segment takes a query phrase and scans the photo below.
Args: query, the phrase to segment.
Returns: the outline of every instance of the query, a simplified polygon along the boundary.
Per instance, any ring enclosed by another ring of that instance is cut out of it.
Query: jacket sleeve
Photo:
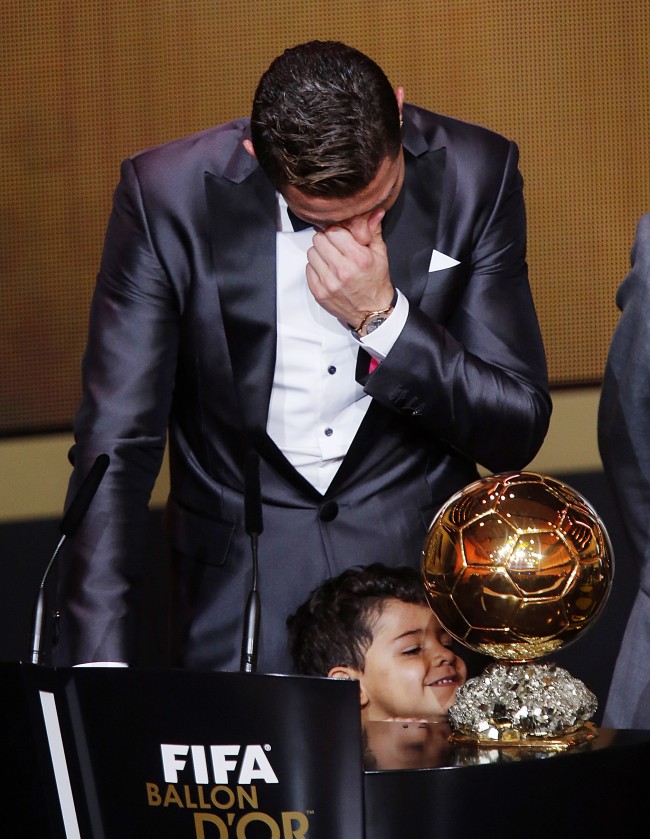
[[[617,290],[616,301],[621,313],[610,344],[604,374],[598,412],[598,440],[601,457],[625,526],[632,541],[635,555],[641,564],[642,585],[650,592],[650,549],[648,537],[650,530],[650,377],[650,330],[648,320],[650,308],[650,214],[645,214],[639,221],[631,256],[631,270]]]
[[[61,563],[59,590],[59,640],[53,656],[58,665],[97,661],[133,661],[137,628],[132,622],[137,611],[131,607],[142,573],[141,563],[148,532],[148,502],[162,462],[174,380],[178,338],[179,304],[151,241],[134,164],[130,160],[123,163],[121,180],[116,190],[91,308],[87,345],[83,361],[81,403],[75,419],[75,442],[69,455],[74,468],[67,497],[71,500],[99,453],[109,454],[110,465],[77,535],[70,544],[73,555]]]
[[[460,289],[451,308],[442,313],[435,296],[440,293],[433,273],[419,305],[410,305],[408,321],[386,359],[367,381],[366,391],[469,459],[495,472],[523,468],[536,454],[547,432],[551,411],[545,353],[529,283],[526,260],[526,223],[522,181],[516,145],[501,138],[500,155],[486,155],[471,166],[459,166],[460,179],[451,202],[460,209],[448,219],[447,252],[461,263],[447,272],[447,286]]]

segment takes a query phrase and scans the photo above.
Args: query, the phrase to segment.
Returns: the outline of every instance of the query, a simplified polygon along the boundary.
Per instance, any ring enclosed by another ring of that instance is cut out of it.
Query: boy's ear
[[[328,677],[336,679],[351,680],[355,680],[359,681],[360,689],[360,703],[362,710],[368,703],[368,697],[363,687],[362,674],[354,668],[345,666],[337,665],[328,671]]]
[[[328,673],[328,677],[336,679],[350,680],[357,678],[356,671],[349,667],[338,665],[332,667]]]

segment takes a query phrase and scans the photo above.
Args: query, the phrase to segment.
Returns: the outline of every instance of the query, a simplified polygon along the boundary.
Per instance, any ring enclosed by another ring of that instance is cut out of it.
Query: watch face
[[[382,316],[375,318],[369,322],[366,326],[366,335],[372,332],[375,330],[383,323],[387,320],[387,316]]]

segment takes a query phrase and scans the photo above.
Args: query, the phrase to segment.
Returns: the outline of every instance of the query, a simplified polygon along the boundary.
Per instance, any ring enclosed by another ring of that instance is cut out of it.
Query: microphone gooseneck
[[[82,522],[102,480],[110,462],[108,454],[99,454],[90,470],[59,524],[59,531],[62,535],[46,567],[42,577],[34,607],[31,640],[31,663],[40,665],[41,657],[41,641],[43,632],[45,609],[45,585],[56,558],[66,539],[74,535]]]
[[[240,668],[242,672],[255,672],[257,665],[258,642],[261,611],[260,599],[258,589],[258,538],[263,530],[263,521],[259,469],[259,456],[255,451],[251,451],[246,454],[244,474],[244,523],[246,532],[250,538],[253,567],[253,577],[251,590],[248,596],[245,609]]]

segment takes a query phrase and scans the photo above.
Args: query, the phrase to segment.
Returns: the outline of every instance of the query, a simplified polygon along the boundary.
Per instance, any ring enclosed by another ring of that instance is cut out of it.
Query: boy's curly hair
[[[365,566],[354,566],[336,577],[327,579],[312,591],[309,597],[287,620],[290,650],[297,674],[324,676],[335,666],[349,666],[363,673],[366,653],[372,642],[374,625],[389,600],[397,601],[427,605],[423,582],[417,570],[407,566],[391,567],[378,562]]]

